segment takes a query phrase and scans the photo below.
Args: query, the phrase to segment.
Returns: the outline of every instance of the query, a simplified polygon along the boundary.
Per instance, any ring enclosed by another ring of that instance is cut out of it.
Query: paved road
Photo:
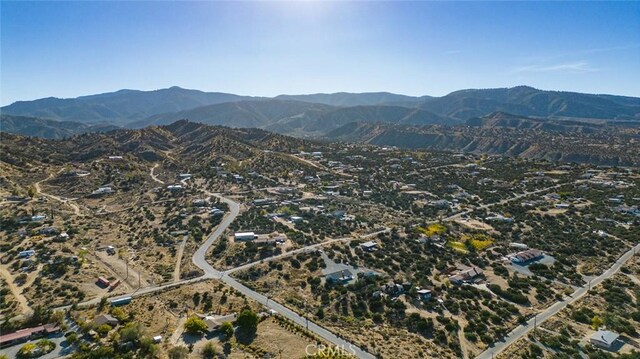
[[[225,283],[248,297],[257,301],[276,311],[283,316],[304,327],[308,327],[308,330],[325,339],[334,345],[343,349],[347,353],[355,354],[358,358],[371,359],[377,358],[375,356],[365,351],[353,344],[341,338],[324,328],[318,325],[312,321],[308,321],[304,318],[291,310],[278,303],[268,299],[267,297],[252,290],[238,282],[226,274],[222,279]]]
[[[307,327],[310,331],[337,346],[344,349],[347,353],[353,353],[359,358],[374,359],[375,356],[361,349],[355,345],[337,336],[326,329],[304,318],[293,311],[275,302],[243,285],[222,271],[216,270],[206,260],[206,254],[209,248],[224,232],[239,214],[240,204],[219,194],[207,193],[218,198],[229,206],[229,213],[225,215],[222,221],[193,255],[192,259],[193,263],[204,271],[203,277],[180,281],[158,286],[152,286],[140,289],[132,293],[118,296],[112,299],[122,298],[127,296],[138,297],[167,289],[201,281],[210,278],[217,278],[246,296],[275,310],[281,315],[298,324]],[[339,241],[345,241],[351,238],[341,238],[299,249],[296,253]],[[86,306],[97,305],[101,298],[96,298],[79,304],[79,306]],[[389,230],[385,230],[367,235],[362,237],[370,237]],[[70,306],[64,306],[55,309],[66,309]],[[296,254],[289,252],[282,256]]]
[[[382,233],[388,232],[391,230],[388,228],[384,228],[386,229],[357,237],[346,237],[342,238],[332,239],[300,248],[290,251],[282,253],[278,255],[270,257],[254,262],[249,263],[224,271],[225,274],[229,274],[246,269],[261,263],[271,262],[269,261],[277,260],[291,256],[301,253],[309,252],[321,247],[334,243],[339,242],[349,242],[356,239],[364,239],[374,237]]]
[[[522,193],[509,198],[504,199],[500,201],[481,205],[472,209],[469,209],[449,216],[442,219],[442,221],[449,221],[454,220],[458,218],[473,212],[474,210],[490,208],[494,206],[499,205],[505,204],[528,196],[533,194],[537,194],[561,187],[571,183],[562,183],[537,190]],[[584,182],[586,180],[577,180],[572,183],[576,184]],[[439,221],[432,221],[428,223],[435,223]]]
[[[239,214],[240,207],[239,203],[218,194],[211,193],[207,193],[208,195],[217,197],[218,198],[229,206],[229,213],[225,215],[223,219],[216,229],[211,233],[207,239],[198,249],[194,254],[192,258],[193,263],[204,271],[203,277],[210,278],[220,277],[222,273],[211,266],[206,260],[206,254],[209,248],[224,232]]]
[[[209,248],[224,232],[237,216],[239,212],[239,204],[231,199],[212,193],[207,194],[215,196],[229,205],[230,212],[215,230],[200,247],[193,256],[193,263],[205,272],[202,278],[217,278],[246,296],[275,310],[280,314],[298,324],[306,327],[308,321],[293,311],[273,301],[269,301],[267,297],[243,285],[225,273],[214,269],[206,260],[206,254]],[[356,346],[338,337],[329,331],[309,320],[308,327],[310,331],[347,351],[356,355],[360,358],[373,359],[375,357]],[[327,241],[323,244],[312,245],[313,249],[317,246],[327,244]],[[306,247],[299,250],[300,251],[310,249]]]
[[[534,319],[530,319],[526,324],[519,326],[512,331],[500,342],[494,343],[494,347],[486,350],[475,358],[478,359],[489,359],[498,354],[532,330],[533,330],[535,325],[539,325],[569,305],[575,302],[588,292],[589,288],[596,286],[612,276],[629,260],[634,256],[636,252],[640,250],[640,243],[624,254],[606,271],[599,276],[594,278],[584,286],[577,289],[571,296],[562,301],[557,302],[536,316]]]

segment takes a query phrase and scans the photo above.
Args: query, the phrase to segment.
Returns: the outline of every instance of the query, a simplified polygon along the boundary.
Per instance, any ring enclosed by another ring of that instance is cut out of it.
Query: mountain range
[[[0,108],[2,114],[33,117],[50,120],[78,122],[92,124],[104,124],[132,128],[139,128],[154,124],[167,124],[179,119],[188,119],[209,124],[229,125],[235,127],[257,127],[287,134],[314,136],[327,133],[349,122],[382,122],[396,124],[424,125],[429,124],[458,125],[472,118],[477,118],[496,112],[503,112],[515,115],[549,119],[592,119],[625,121],[640,120],[640,98],[609,95],[600,95],[540,90],[525,86],[509,88],[460,90],[441,97],[420,96],[414,97],[382,92],[374,93],[346,93],[295,95],[282,95],[272,98],[243,96],[232,94],[184,89],[177,87],[152,91],[122,90],[114,92],[68,99],[48,98],[31,101],[20,101]]]
[[[420,96],[414,97],[382,92],[374,93],[345,93],[298,95],[282,95],[272,98],[243,96],[224,93],[212,93],[175,87],[153,91],[122,90],[115,92],[68,99],[47,98],[33,101],[21,101],[1,108],[0,131],[49,138],[64,138],[88,132],[102,132],[120,128],[140,129],[156,125],[168,125],[184,119],[200,123],[238,128],[254,128],[297,137],[443,150],[501,154],[560,160],[613,164],[637,163],[620,151],[639,141],[640,115],[640,98],[540,90],[525,86],[511,88],[460,90],[441,97]],[[617,143],[615,149],[605,147]]]

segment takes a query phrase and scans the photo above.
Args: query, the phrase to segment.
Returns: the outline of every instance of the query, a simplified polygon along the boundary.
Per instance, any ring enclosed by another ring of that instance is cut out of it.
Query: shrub
[[[201,334],[205,332],[208,328],[205,322],[201,319],[195,316],[190,316],[187,320],[184,325],[184,327],[187,333],[194,335]]]

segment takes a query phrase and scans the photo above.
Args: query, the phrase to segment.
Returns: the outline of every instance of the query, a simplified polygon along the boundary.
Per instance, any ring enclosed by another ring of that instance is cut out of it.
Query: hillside
[[[177,120],[186,119],[212,125],[221,125],[235,127],[254,127],[284,134],[305,136],[314,135],[321,135],[348,123],[357,121],[376,122],[383,122],[397,124],[442,124],[449,125],[459,123],[460,121],[449,119],[424,110],[399,106],[369,106],[337,107],[321,104],[297,101],[273,100],[264,100],[260,101],[243,101],[206,106],[176,113],[158,115],[130,124],[130,127],[138,128],[150,125],[157,125],[170,123]]]
[[[441,115],[463,120],[482,116],[499,111],[511,113],[523,116],[546,117],[562,117],[608,119],[625,119],[640,118],[640,98],[636,98],[620,96],[587,94],[555,91],[545,91],[525,86],[520,86],[511,88],[487,89],[476,89],[456,91],[440,98],[430,98],[422,102],[419,107]]]
[[[121,129],[105,133],[87,133],[60,140],[55,140],[17,135],[2,132],[0,143],[0,160],[18,167],[24,161],[40,161],[46,158],[47,163],[60,164],[77,161],[95,160],[113,155],[132,155],[144,161],[156,161],[168,158],[167,151],[174,151],[174,155],[184,159],[192,159],[192,163],[198,162],[206,165],[213,153],[217,155],[226,155],[236,158],[247,158],[258,155],[265,150],[290,151],[303,145],[306,141],[256,129],[235,129],[218,126],[211,126],[183,120],[164,126],[153,126],[138,130]]]
[[[236,127],[255,127],[285,134],[307,137],[320,136],[351,122],[378,122],[406,125],[424,125],[431,124],[454,125],[496,113],[509,113],[522,118],[516,127],[559,130],[568,124],[553,121],[568,120],[589,123],[615,122],[619,124],[640,120],[640,98],[540,90],[525,86],[509,88],[460,90],[441,97],[413,97],[383,92],[373,93],[346,93],[295,95],[281,95],[274,98],[249,97],[223,93],[211,93],[174,87],[153,91],[120,90],[116,92],[68,99],[47,98],[33,101],[21,101],[1,108],[3,114],[96,124],[103,123],[134,128],[166,124],[182,119],[187,119],[208,124]],[[29,132],[26,127],[22,133],[41,135],[42,131]],[[592,126],[580,124],[584,131],[590,131]],[[502,118],[502,126],[510,120]]]
[[[268,126],[279,120],[308,113],[327,111],[334,108],[326,105],[296,101],[274,100],[261,100],[259,101],[243,101],[223,103],[200,107],[194,109],[171,113],[159,114],[128,125],[133,128],[139,128],[151,125],[157,125],[168,124],[181,119],[186,119],[211,125],[221,125],[235,127],[254,127],[259,128]]]
[[[150,91],[122,90],[114,92],[80,97],[69,99],[63,99],[50,97],[32,101],[19,101],[0,109],[3,114],[29,116],[57,120],[75,121],[86,123],[107,122],[120,125],[130,122],[143,119],[156,114],[180,111],[197,107],[219,103],[237,101],[250,98],[231,94],[213,92],[209,93],[196,90],[189,90],[178,87]]]
[[[105,132],[119,128],[113,125],[100,124],[92,125],[70,121],[57,121],[31,117],[4,115],[0,115],[0,131],[17,134],[53,139],[62,139],[77,134],[89,132]]]
[[[592,127],[586,126],[571,132],[563,132],[525,128],[517,128],[498,126],[483,126],[479,127],[463,126],[446,127],[434,125],[430,126],[408,126],[361,122],[347,124],[327,134],[326,139],[334,141],[343,141],[384,146],[396,146],[401,148],[420,149],[514,156],[564,162],[590,163],[600,165],[639,166],[640,162],[639,130],[620,127],[603,127],[599,130],[584,130]]]
[[[416,97],[396,94],[385,92],[355,93],[337,92],[339,93],[324,93],[301,95],[278,95],[275,99],[302,101],[306,102],[319,103],[335,106],[347,107],[352,106],[383,105],[391,104],[396,105],[402,104],[403,105],[412,106],[429,97],[429,96]]]

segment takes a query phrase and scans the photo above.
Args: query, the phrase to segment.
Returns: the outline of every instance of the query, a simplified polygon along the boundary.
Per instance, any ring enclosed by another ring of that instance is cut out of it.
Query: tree
[[[598,329],[601,325],[602,327],[603,321],[600,317],[596,316],[594,316],[591,321],[592,328],[595,330],[599,330]]]
[[[230,339],[234,332],[234,328],[231,322],[225,322],[221,324],[220,330],[223,334],[225,337],[225,339]]]
[[[110,325],[108,324],[101,324],[96,330],[96,332],[102,336],[104,336],[112,329]]]
[[[50,323],[54,323],[61,327],[64,324],[65,312],[61,310],[58,310],[53,312],[49,320]]]
[[[202,350],[202,357],[206,359],[210,359],[214,358],[217,354],[217,349],[212,341],[208,341],[205,345]]]
[[[176,346],[168,350],[168,355],[170,359],[187,359],[189,355],[189,350],[187,347],[183,346]]]
[[[192,334],[192,335],[204,333],[208,328],[205,322],[201,319],[195,316],[190,316],[185,323],[184,327],[187,333]]]
[[[67,335],[66,340],[67,342],[71,344],[73,344],[77,342],[78,340],[78,336],[76,332],[71,332]]]
[[[142,333],[141,334],[142,331],[140,327],[137,323],[132,322],[125,325],[120,331],[120,336],[121,338],[124,342],[131,341],[135,342],[136,341],[141,337]]]
[[[35,196],[36,192],[36,191],[34,187],[29,187],[27,193],[28,191],[28,195],[32,200],[34,196]]]
[[[256,333],[257,327],[259,321],[258,317],[256,313],[249,309],[245,309],[239,314],[236,322],[240,330],[244,331],[248,333]]]
[[[100,301],[98,306],[98,310],[100,311],[105,308],[106,304],[107,306],[108,301],[107,297],[102,297]]]

